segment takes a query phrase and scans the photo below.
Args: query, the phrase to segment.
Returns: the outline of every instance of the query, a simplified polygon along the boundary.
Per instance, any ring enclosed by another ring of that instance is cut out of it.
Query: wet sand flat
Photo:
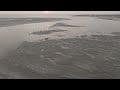
[[[0,37],[1,37],[0,41],[3,43],[0,43],[0,47],[5,48],[1,53],[6,50],[8,50],[4,57],[0,59],[0,78],[3,79],[3,78],[10,79],[113,79],[120,78],[120,37],[119,33],[120,25],[119,27],[120,22],[119,21],[103,19],[99,19],[95,17],[72,17],[68,19],[70,20],[52,20],[46,19],[46,22],[40,23],[36,22],[37,20],[30,21],[32,20],[28,18],[28,22],[23,20],[18,20],[19,25],[17,26],[4,27],[0,28],[1,32]],[[9,21],[4,21],[4,18],[3,21],[7,23],[12,23]],[[6,36],[8,38],[3,40],[5,40],[6,41],[2,41]],[[20,25],[24,23],[27,25]],[[1,22],[2,24],[2,19]]]
[[[46,79],[55,78],[62,79],[60,78],[67,79],[71,78],[76,79],[87,79],[85,78],[92,79],[111,79],[120,78],[119,68],[120,64],[119,58],[120,50],[119,43],[120,45],[120,37],[116,39],[112,36],[107,36],[102,39],[100,35],[96,35],[96,37],[92,36],[88,38],[76,38],[70,39],[52,40],[48,40],[41,42],[25,42],[1,61],[0,62],[4,62],[3,66],[10,67],[9,69],[16,73],[17,78],[36,78],[40,79],[41,78]],[[24,69],[28,71],[29,72],[23,72]],[[16,70],[15,71],[12,67],[16,68]],[[17,76],[17,72],[19,72],[18,76]],[[113,40],[110,39],[113,38]]]
[[[22,42],[23,41],[24,41],[26,36],[30,34],[28,33],[30,33],[37,30],[38,27],[38,29],[45,28],[51,24],[53,22],[63,20],[67,20],[69,19],[61,18],[1,18],[0,21],[0,60],[4,55],[5,57],[5,55],[9,50],[16,49],[16,47],[18,47]],[[46,24],[41,24],[44,22]]]

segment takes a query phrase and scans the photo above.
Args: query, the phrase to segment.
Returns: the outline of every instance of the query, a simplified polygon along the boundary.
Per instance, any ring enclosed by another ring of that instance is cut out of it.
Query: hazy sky
[[[0,14],[120,14],[120,11],[47,11],[49,12],[41,11],[0,11]]]

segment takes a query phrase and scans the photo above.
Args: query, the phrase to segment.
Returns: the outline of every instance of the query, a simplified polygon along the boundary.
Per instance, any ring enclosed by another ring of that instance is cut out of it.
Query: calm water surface
[[[110,34],[112,32],[119,32],[120,30],[120,21],[116,21],[110,20],[100,19],[92,17],[69,17],[71,16],[67,17],[72,20],[64,20],[52,22],[36,23],[27,24],[12,26],[4,27],[0,27],[0,58],[1,58],[6,55],[9,51],[16,49],[23,41],[28,41],[30,42],[43,40],[44,38],[55,39],[67,38],[71,38],[82,35],[89,34],[87,35],[96,34]],[[33,35],[30,33],[40,31],[56,30],[60,30],[58,29],[64,30],[68,30],[64,32],[55,32],[50,34],[40,35]],[[71,27],[57,26],[50,28],[55,24],[57,23],[64,23],[70,25],[76,25],[80,27]]]

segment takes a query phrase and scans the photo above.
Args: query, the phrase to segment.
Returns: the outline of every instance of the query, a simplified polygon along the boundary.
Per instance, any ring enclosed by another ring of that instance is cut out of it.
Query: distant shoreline
[[[120,14],[83,14],[81,15],[71,15],[74,16],[120,16]]]
[[[16,25],[27,24],[32,23],[36,23],[49,22],[57,21],[62,20],[68,20],[70,19],[60,18],[0,18],[0,27],[12,26]]]

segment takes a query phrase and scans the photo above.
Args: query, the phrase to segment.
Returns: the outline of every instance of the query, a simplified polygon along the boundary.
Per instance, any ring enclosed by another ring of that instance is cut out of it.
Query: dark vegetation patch
[[[50,27],[59,27],[57,26],[66,27],[81,27],[79,26],[74,25],[70,25],[63,23],[57,23],[52,26]]]
[[[50,34],[56,32],[60,32],[69,31],[67,30],[48,30],[46,31],[42,31],[32,32],[31,34],[37,35],[41,35]]]

